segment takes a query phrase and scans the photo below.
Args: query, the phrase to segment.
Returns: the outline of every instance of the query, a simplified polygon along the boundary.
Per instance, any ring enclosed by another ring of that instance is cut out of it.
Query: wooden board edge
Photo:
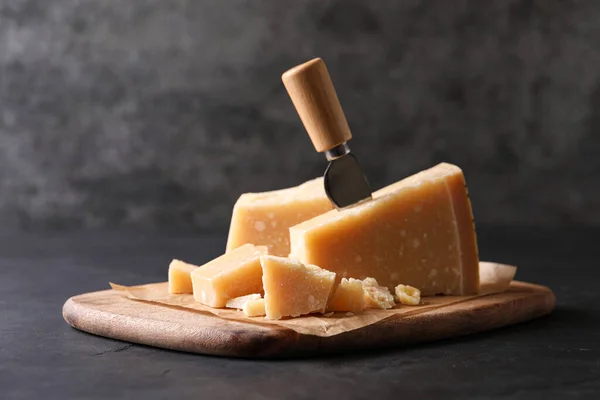
[[[243,323],[233,323],[240,327],[216,335],[209,330],[199,329],[192,331],[181,325],[164,321],[149,325],[146,320],[129,316],[121,316],[88,307],[76,301],[78,296],[70,297],[63,306],[63,318],[73,328],[90,333],[119,340],[172,350],[209,355],[243,358],[263,358],[312,357],[318,355],[341,353],[351,348],[359,351],[398,347],[478,333],[517,324],[549,314],[555,309],[556,297],[548,287],[528,284],[537,288],[534,294],[501,303],[494,303],[481,306],[490,296],[485,296],[471,300],[467,306],[462,302],[421,314],[400,318],[389,318],[364,328],[329,337],[320,337],[300,334],[287,328],[273,326],[257,331],[254,325],[246,330]],[[467,321],[458,331],[450,326],[457,318]],[[495,318],[482,320],[481,313],[483,309],[494,312]],[[165,335],[165,332],[178,332],[172,335]],[[109,319],[111,323],[98,323]],[[148,307],[163,307],[149,304]],[[120,329],[112,329],[116,325]]]
[[[154,324],[148,324],[146,320],[130,316],[121,316],[100,310],[87,307],[83,304],[77,302],[77,296],[73,296],[64,303],[62,312],[63,318],[71,327],[84,332],[127,342],[134,343],[171,350],[218,356],[257,358],[270,358],[289,351],[289,347],[301,340],[302,335],[294,331],[281,327],[269,327],[265,329],[257,330],[253,327],[248,329],[248,324],[229,322],[240,327],[229,331],[223,331],[216,335],[209,329],[198,329],[193,331],[184,326],[164,321],[158,321]],[[163,307],[158,305],[146,304],[147,307]],[[110,323],[102,323],[98,321],[110,321]],[[87,315],[83,319],[80,315]]]

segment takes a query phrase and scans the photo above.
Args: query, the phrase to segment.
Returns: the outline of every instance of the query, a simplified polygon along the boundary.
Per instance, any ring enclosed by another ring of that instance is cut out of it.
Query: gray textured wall
[[[440,161],[454,162],[465,169],[477,219],[483,223],[600,223],[600,1],[501,0],[473,1],[315,1],[85,0],[0,0],[0,224],[6,227],[86,227],[109,226],[210,228],[227,226],[232,204],[240,193],[291,186],[323,172],[324,158],[314,152],[280,80],[281,72],[316,55],[326,60],[355,136],[352,145],[376,188]]]

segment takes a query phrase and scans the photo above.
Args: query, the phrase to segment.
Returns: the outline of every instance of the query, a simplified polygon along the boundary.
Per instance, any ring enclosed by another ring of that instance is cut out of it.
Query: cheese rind
[[[223,255],[194,270],[191,275],[194,299],[199,302],[212,307],[225,307],[228,300],[233,298],[255,293],[262,293],[262,270],[259,257],[268,253],[266,247],[246,244],[229,253]]]
[[[328,311],[333,311],[340,312],[344,311],[349,312],[360,312],[364,310],[365,306],[365,296],[362,281],[352,278],[343,278],[335,290],[328,303],[327,308]]]
[[[243,311],[246,316],[251,317],[265,316],[265,299],[260,299],[250,300],[246,302],[243,306]]]
[[[296,187],[260,193],[248,193],[241,195],[234,206],[227,243],[227,252],[247,243],[267,246],[271,255],[288,256],[290,251],[289,234],[290,227],[334,208],[324,192],[323,178],[317,178],[306,182]]]
[[[261,298],[261,294],[251,294],[238,297],[227,300],[226,305],[227,308],[243,309],[243,307],[245,303],[251,300],[256,300]]]
[[[464,295],[477,293],[479,283],[477,246],[473,220],[464,176],[460,168],[454,165],[442,163],[375,192],[371,200],[343,210],[333,210],[290,228],[291,246],[291,256],[305,263],[316,264],[341,276],[359,279],[372,276],[382,285],[392,289],[400,283],[418,287],[424,295],[443,294]]]
[[[199,267],[176,259],[175,259],[170,262],[168,273],[168,287],[169,293],[176,294],[189,294],[193,293],[191,277],[192,271]]]
[[[278,319],[289,316],[295,317],[316,312],[324,312],[335,281],[335,273],[325,270],[314,265],[305,265],[297,261],[275,256],[268,255],[259,257],[263,272],[263,281],[266,317],[270,319]]]

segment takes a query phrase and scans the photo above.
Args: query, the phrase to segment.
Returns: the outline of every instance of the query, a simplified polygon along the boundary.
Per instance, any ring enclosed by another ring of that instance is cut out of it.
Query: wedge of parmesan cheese
[[[231,252],[225,254],[194,270],[191,275],[194,299],[201,303],[212,307],[221,308],[226,306],[228,300],[250,294],[263,292],[262,281],[262,269],[260,263],[260,257],[267,254],[267,247],[246,244]]]
[[[335,281],[336,274],[313,265],[305,265],[297,261],[281,257],[267,255],[259,257],[263,272],[263,279],[266,318],[271,319],[279,319],[283,317],[295,317],[316,312],[324,313]]]
[[[306,182],[296,187],[260,193],[248,193],[241,195],[234,206],[227,243],[227,252],[247,243],[267,246],[269,254],[288,257],[290,250],[289,231],[290,227],[334,208],[324,192],[323,178],[318,178]]]
[[[306,264],[314,264],[347,278],[363,279],[373,277],[383,286],[393,290],[398,284],[406,284],[420,289],[423,295],[445,294],[452,295],[467,295],[477,293],[479,282],[479,267],[476,238],[470,203],[463,174],[460,168],[454,165],[443,163],[374,192],[373,199],[343,210],[333,210],[290,228],[291,246],[290,256]]]
[[[192,294],[193,292],[191,277],[191,273],[198,267],[194,265],[175,259],[169,264],[168,277],[168,287],[169,293],[176,294]]]
[[[338,312],[353,312],[355,313],[363,311],[366,305],[364,291],[362,281],[352,278],[343,278],[335,290],[328,303],[327,310]]]

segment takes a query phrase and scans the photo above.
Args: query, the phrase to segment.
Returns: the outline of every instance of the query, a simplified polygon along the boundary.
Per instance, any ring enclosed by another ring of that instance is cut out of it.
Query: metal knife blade
[[[347,145],[344,145],[348,151],[344,155],[331,159],[324,175],[324,185],[327,196],[337,209],[343,209],[363,202],[372,198],[370,185],[354,154],[351,153]]]

